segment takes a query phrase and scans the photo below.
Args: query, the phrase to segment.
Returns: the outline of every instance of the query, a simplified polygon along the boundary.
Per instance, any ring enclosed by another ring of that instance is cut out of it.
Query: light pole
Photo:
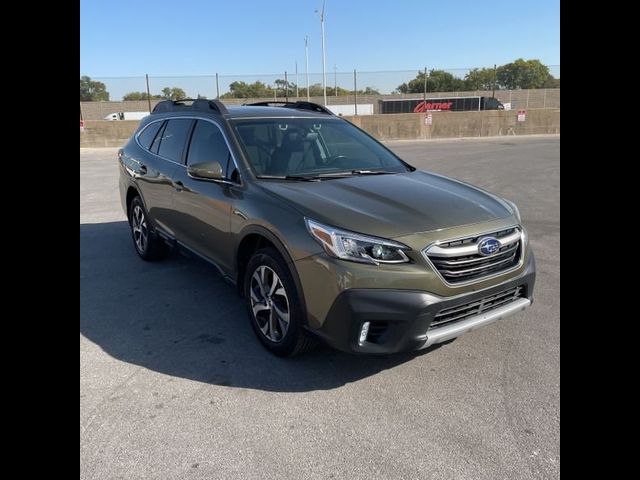
[[[295,63],[296,85],[296,100],[298,100],[299,94],[299,89],[298,70],[297,61],[296,59]]]
[[[327,106],[326,83],[326,67],[325,48],[325,44],[324,21],[325,1],[323,0],[323,3],[321,12],[316,11],[314,12],[319,13],[320,17],[321,24],[322,44],[323,69],[322,71],[323,77],[323,87],[324,105]]]
[[[305,50],[306,70],[306,74],[307,94],[307,101],[310,101],[309,94],[309,87],[310,89],[309,82],[308,59],[308,35],[305,35]]]
[[[337,67],[334,63],[334,96],[336,97],[338,96],[337,91]]]

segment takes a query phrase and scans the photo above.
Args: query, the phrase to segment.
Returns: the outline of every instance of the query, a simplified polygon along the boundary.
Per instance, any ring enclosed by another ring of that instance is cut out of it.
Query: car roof
[[[176,101],[169,100],[161,101],[156,105],[151,113],[152,116],[160,115],[164,118],[172,116],[183,116],[197,112],[201,114],[210,114],[220,116],[227,119],[250,118],[294,118],[298,117],[307,118],[334,118],[335,116],[330,110],[323,106],[313,103],[298,100],[294,102],[283,101],[267,102],[261,102],[245,105],[225,105],[218,99],[211,100],[203,99],[185,99]]]
[[[327,114],[305,110],[271,106],[227,106],[230,119],[243,118],[288,117],[294,117],[325,118],[330,117]]]

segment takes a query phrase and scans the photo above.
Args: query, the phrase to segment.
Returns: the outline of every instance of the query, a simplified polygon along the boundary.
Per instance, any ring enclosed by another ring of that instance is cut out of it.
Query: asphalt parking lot
[[[414,166],[468,181],[518,203],[536,255],[538,273],[534,304],[525,312],[464,335],[448,345],[424,352],[383,357],[352,356],[323,348],[295,359],[279,359],[267,353],[253,336],[242,301],[212,267],[176,253],[162,263],[145,263],[136,256],[120,204],[117,184],[116,149],[80,149],[80,424],[81,478],[234,479],[378,478],[481,479],[559,479],[560,456],[559,449],[559,241],[559,135],[423,142],[388,142],[390,147]]]

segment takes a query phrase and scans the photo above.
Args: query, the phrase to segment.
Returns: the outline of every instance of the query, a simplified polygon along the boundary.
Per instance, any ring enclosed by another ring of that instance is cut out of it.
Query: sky
[[[322,7],[322,0],[278,0],[273,2],[253,0],[152,0],[80,0],[80,74],[100,79],[115,77],[177,77],[199,75],[236,75],[277,74],[279,79],[286,70],[292,80],[296,65],[301,76],[305,70],[305,35],[309,36],[309,71],[321,80],[322,62],[320,17],[313,11]],[[518,58],[537,59],[548,65],[560,65],[560,15],[559,0],[454,0],[325,0],[325,33],[327,84],[350,82],[355,68],[360,72],[398,71],[416,71],[421,68],[460,69],[505,64]],[[363,76],[358,86],[396,82],[394,74]],[[126,80],[112,79],[112,83],[119,89],[129,89]],[[178,80],[156,80],[158,85]],[[559,76],[559,67],[551,72]],[[256,81],[248,76],[245,81]]]

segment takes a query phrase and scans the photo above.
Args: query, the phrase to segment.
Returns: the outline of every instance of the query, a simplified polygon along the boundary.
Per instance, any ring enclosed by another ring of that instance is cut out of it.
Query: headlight
[[[324,225],[309,219],[304,219],[310,233],[323,247],[328,254],[334,257],[355,262],[376,264],[385,263],[404,263],[409,262],[409,258],[405,255],[404,250],[409,250],[409,247],[401,243],[379,238],[366,236]]]
[[[512,202],[506,199],[503,199],[511,208],[519,224],[520,223],[521,224],[522,223],[521,218],[521,216],[518,208],[515,203]]]

